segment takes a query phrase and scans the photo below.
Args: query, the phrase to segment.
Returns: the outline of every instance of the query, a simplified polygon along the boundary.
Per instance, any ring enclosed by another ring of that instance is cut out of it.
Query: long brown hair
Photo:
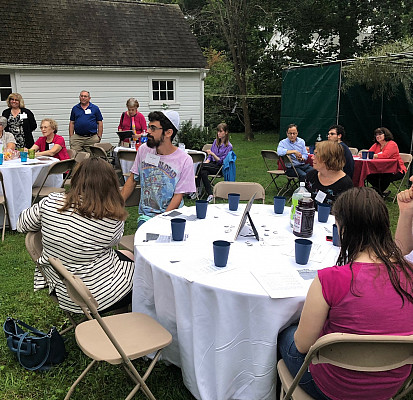
[[[229,129],[227,124],[225,123],[221,123],[217,125],[217,133],[216,138],[217,146],[219,146],[222,144],[224,144],[226,146],[228,146],[229,140]],[[222,142],[221,143],[221,139],[218,136],[218,131],[223,131],[225,132],[225,136]]]
[[[350,268],[353,275],[352,264],[360,252],[368,250],[376,255],[386,267],[390,281],[404,303],[405,298],[413,304],[413,268],[403,257],[400,250],[392,238],[390,228],[390,221],[387,207],[381,196],[372,188],[362,187],[354,187],[341,194],[337,199],[333,207],[333,213],[339,228],[341,247],[336,265],[344,265],[350,262]],[[401,275],[405,277],[407,287],[403,287],[400,280]]]
[[[124,221],[128,215],[124,207],[124,201],[119,190],[119,183],[116,175],[111,165],[102,159],[93,157],[84,160],[76,166],[71,182],[71,188],[65,197],[64,205],[59,211],[65,211],[71,209],[76,213],[84,217],[98,219],[109,218]]]

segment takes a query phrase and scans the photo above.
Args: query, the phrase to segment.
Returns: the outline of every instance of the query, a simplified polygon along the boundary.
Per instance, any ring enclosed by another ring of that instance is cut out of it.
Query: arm
[[[39,231],[41,228],[40,207],[47,198],[35,204],[29,208],[22,211],[18,219],[17,224],[17,231],[21,233],[25,233],[31,231]]]
[[[380,154],[375,155],[375,158],[382,159],[395,159],[399,153],[399,150],[397,144],[393,141],[389,141]]]
[[[15,143],[11,142],[7,143],[6,148],[7,146],[7,149],[15,150]]]
[[[311,285],[305,301],[299,324],[294,336],[295,343],[298,351],[303,354],[307,353],[310,347],[315,343],[318,338],[326,320],[329,311],[329,307],[324,298],[322,292],[321,282],[317,276]]]
[[[134,175],[135,174],[131,173],[128,178],[126,182],[121,191],[121,194],[125,202],[128,199],[134,190],[135,186],[135,182]]]
[[[100,140],[101,140],[103,132],[103,121],[99,121],[97,122],[98,126],[98,129],[97,134]]]
[[[60,152],[62,148],[62,146],[58,144],[54,144],[54,145],[51,150],[46,150],[41,152],[37,152],[36,155],[37,156],[53,156]],[[38,146],[34,145],[31,147],[33,148],[37,147],[37,148],[36,152],[38,149]]]
[[[299,151],[295,150],[288,149],[283,139],[282,141],[280,141],[278,146],[277,148],[277,152],[279,156],[290,155],[294,155],[297,159],[301,159],[302,155]]]
[[[399,211],[400,212],[397,226],[395,234],[395,241],[401,251],[403,255],[409,254],[413,249],[413,235],[412,231],[413,223],[413,189],[412,188],[400,192],[397,196]]]
[[[74,133],[74,126],[75,122],[74,121],[70,121],[69,126],[69,137],[71,137]]]
[[[305,145],[305,141],[303,140],[301,141],[300,142],[300,146],[301,154],[299,155],[296,153],[297,158],[304,160],[307,160],[308,156],[308,153]],[[298,137],[297,140],[299,139]]]
[[[178,208],[183,198],[184,194],[182,193],[175,193],[172,198],[167,208],[166,207],[166,211],[170,211]]]

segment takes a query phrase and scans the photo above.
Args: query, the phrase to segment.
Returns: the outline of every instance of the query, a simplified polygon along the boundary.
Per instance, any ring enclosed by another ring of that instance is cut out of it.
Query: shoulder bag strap
[[[33,367],[29,367],[25,366],[20,357],[22,343],[29,333],[30,332],[26,332],[26,333],[22,335],[19,341],[17,351],[17,357],[19,362],[21,366],[28,370],[34,371],[41,368],[44,365],[48,358],[50,353],[50,337],[47,336],[43,338],[46,340],[47,344],[47,350],[45,356],[45,357],[38,365]]]

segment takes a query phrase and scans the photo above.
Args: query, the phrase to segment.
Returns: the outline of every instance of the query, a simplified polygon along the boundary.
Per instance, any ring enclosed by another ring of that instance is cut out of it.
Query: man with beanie
[[[147,220],[157,215],[183,206],[183,198],[185,194],[195,192],[195,178],[192,158],[183,151],[172,144],[173,139],[178,131],[180,118],[178,112],[171,110],[151,112],[148,116],[149,123],[148,128],[147,142],[139,147],[130,175],[121,192],[125,202],[132,193],[137,181],[141,186],[141,195],[139,209],[138,227]]]

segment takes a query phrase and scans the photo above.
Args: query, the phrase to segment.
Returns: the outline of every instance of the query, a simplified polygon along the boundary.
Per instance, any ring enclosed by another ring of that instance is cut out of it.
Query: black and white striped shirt
[[[134,266],[133,261],[121,261],[112,247],[118,243],[122,236],[125,222],[107,218],[100,220],[82,217],[71,210],[61,212],[57,210],[63,206],[64,193],[52,193],[38,203],[23,211],[19,217],[17,224],[17,231],[22,232],[42,230],[43,253],[37,262],[43,267],[46,277],[47,283],[36,266],[34,281],[34,290],[38,290],[49,286],[49,293],[55,289],[61,308],[69,311],[80,313],[81,309],[70,299],[65,287],[49,263],[48,258],[52,256],[60,259],[65,267],[72,273],[81,278],[98,302],[100,310],[106,309],[124,297],[132,288],[132,281]]]

